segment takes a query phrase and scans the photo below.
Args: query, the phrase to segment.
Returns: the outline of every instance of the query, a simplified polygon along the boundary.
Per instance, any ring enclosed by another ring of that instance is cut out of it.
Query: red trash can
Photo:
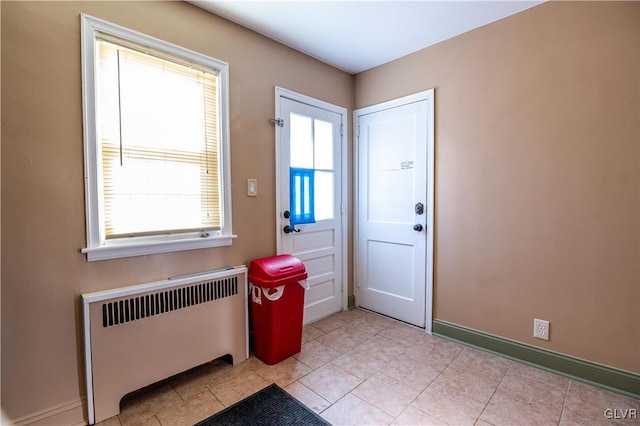
[[[259,359],[267,364],[275,364],[301,351],[304,296],[307,274],[304,264],[298,259],[290,255],[280,255],[251,261],[249,269],[248,279],[250,286],[251,321],[253,332],[254,355]]]

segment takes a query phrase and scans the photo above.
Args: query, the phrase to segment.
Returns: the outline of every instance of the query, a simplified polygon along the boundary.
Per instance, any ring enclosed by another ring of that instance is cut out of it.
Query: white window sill
[[[167,241],[133,241],[129,240],[125,241],[111,242],[107,245],[85,248],[81,250],[86,256],[88,261],[96,261],[137,256],[181,251],[226,246],[231,246],[237,235],[225,235],[223,236],[213,236],[205,238],[198,237]]]

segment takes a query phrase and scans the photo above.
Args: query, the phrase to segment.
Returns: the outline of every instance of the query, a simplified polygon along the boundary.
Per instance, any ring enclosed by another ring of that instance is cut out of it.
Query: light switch
[[[247,195],[253,197],[257,196],[257,180],[255,179],[247,179]]]

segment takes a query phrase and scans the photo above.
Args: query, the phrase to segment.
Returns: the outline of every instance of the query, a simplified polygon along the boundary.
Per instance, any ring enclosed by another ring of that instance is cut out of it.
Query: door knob
[[[287,225],[283,228],[283,230],[286,234],[294,232],[299,232],[302,230],[298,229],[295,229],[294,227]]]
[[[421,224],[415,224],[413,227],[414,230],[419,232],[423,230],[423,225]]]

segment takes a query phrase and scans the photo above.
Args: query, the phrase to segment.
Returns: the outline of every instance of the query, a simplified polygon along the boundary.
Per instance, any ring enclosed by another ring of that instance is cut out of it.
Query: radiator
[[[179,277],[157,282],[82,295],[83,307],[86,375],[89,425],[119,414],[119,402],[125,394],[225,355],[231,355],[234,365],[248,358],[247,268],[243,266]]]

